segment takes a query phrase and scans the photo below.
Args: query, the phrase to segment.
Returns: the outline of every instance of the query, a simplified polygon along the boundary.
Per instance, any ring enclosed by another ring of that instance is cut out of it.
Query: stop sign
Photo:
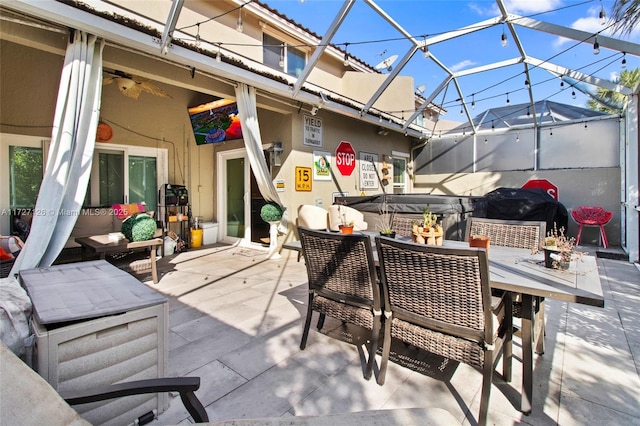
[[[552,183],[546,179],[531,179],[524,184],[521,188],[536,188],[544,190],[558,202],[558,188]]]
[[[345,141],[341,141],[337,148],[335,153],[336,161],[336,166],[340,172],[344,176],[350,176],[354,170],[356,166],[356,157],[355,152],[352,146],[349,142]]]

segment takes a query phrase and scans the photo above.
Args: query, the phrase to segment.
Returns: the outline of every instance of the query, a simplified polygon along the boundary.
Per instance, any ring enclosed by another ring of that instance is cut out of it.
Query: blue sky
[[[409,33],[417,38],[429,37],[474,24],[499,15],[496,3],[492,0],[469,1],[459,0],[380,0],[375,3]],[[593,40],[582,43],[516,26],[516,30],[528,56],[607,79],[615,78],[621,70],[622,53],[602,48],[598,55],[593,54]],[[348,43],[348,51],[373,66],[393,54],[403,57],[410,45],[396,29],[392,27],[364,2],[357,0],[332,42],[344,48],[344,43]],[[509,13],[569,27],[592,33],[610,34],[600,22],[598,14],[603,7],[608,18],[614,0],[504,0]],[[464,70],[520,56],[507,29],[508,47],[501,47],[502,24],[492,27],[472,34],[432,46],[431,53],[443,64],[453,70]],[[489,71],[461,78],[459,82],[467,103],[475,102],[475,109],[470,111],[472,116],[488,108],[507,105],[507,97],[511,105],[528,102],[523,64],[518,64],[497,70]],[[325,33],[344,2],[337,0],[263,0],[270,6],[321,36]],[[545,99],[583,107],[589,98],[576,90],[575,100],[571,93],[573,89],[567,84],[561,87],[559,79],[540,69],[532,69],[531,80],[536,101]],[[429,94],[445,79],[445,73],[432,61],[417,52],[400,75],[413,76],[416,87],[426,85],[425,95]],[[465,119],[460,115],[460,97],[452,84],[433,101],[444,105],[448,112],[445,118],[457,121]],[[627,70],[640,67],[639,58],[626,54]],[[640,42],[640,29],[627,36],[613,36],[626,41]]]

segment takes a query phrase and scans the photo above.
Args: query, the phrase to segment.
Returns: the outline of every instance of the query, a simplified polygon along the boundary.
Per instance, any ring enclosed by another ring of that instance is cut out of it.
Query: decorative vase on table
[[[424,220],[422,226],[418,223],[414,223],[412,228],[413,240],[415,242],[424,244],[441,246],[443,243],[443,227],[437,223],[437,215],[432,213],[427,205],[423,212],[423,218]]]
[[[339,228],[342,234],[352,234],[353,232],[354,225],[339,225]]]
[[[544,243],[545,267],[554,269],[565,270],[569,269],[570,263],[574,253],[575,237],[566,237],[564,228],[558,229],[554,227],[545,238]]]
[[[485,248],[488,254],[489,251],[490,243],[490,238],[486,236],[476,236],[472,235],[469,239],[469,247]]]

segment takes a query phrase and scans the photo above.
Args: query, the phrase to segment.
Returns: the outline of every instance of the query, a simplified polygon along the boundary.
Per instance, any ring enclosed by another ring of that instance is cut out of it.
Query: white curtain
[[[50,266],[62,250],[74,226],[85,196],[90,174],[99,115],[102,80],[102,51],[105,43],[95,36],[79,31],[73,31],[67,49],[61,77],[46,168],[36,203],[30,234],[12,269],[11,275],[23,269]]]
[[[243,83],[238,83],[236,90],[238,113],[241,123],[244,141],[251,168],[256,179],[261,194],[265,200],[278,204],[284,212],[279,227],[280,232],[284,233],[287,229],[287,212],[283,204],[280,199],[277,191],[273,184],[270,172],[263,151],[259,125],[257,114],[256,99],[256,89]]]

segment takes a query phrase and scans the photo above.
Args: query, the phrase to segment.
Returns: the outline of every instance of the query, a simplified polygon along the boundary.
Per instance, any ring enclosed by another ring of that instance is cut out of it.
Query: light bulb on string
[[[622,69],[626,69],[627,62],[626,59],[626,52],[623,52],[623,57],[621,63],[621,67]]]
[[[516,137],[516,143],[519,143],[520,142],[519,133],[520,132],[517,132]]]
[[[506,33],[504,29],[504,23],[503,26],[503,32],[501,36],[501,43],[502,47],[507,47],[508,43],[508,41]]]
[[[509,93],[506,93],[506,104],[510,104]]]
[[[596,35],[595,40],[593,46],[593,53],[594,55],[598,55],[600,52],[600,48]]]
[[[345,67],[349,66],[349,59],[347,50],[348,48],[349,43],[345,43],[345,52],[344,57],[343,64]]]
[[[200,23],[198,23],[197,26],[197,33],[195,37],[195,45],[199,47],[201,44],[200,27]]]
[[[218,43],[217,47],[216,58],[215,58],[217,63],[220,63],[221,61],[221,52],[220,43]]]
[[[471,105],[472,109],[475,109],[475,94],[472,94],[472,101]]]
[[[576,95],[575,90],[572,90],[571,97],[572,95],[572,99],[576,99]]]
[[[600,23],[601,25],[605,25],[606,21],[606,13],[602,4],[602,0],[601,3],[601,9],[599,13],[599,17]]]
[[[243,26],[242,11],[242,7],[241,5],[239,12],[238,20],[237,21],[236,30],[241,33],[243,32]]]
[[[279,62],[279,66],[280,68],[284,68],[284,44],[282,44],[281,47],[280,57]]]

